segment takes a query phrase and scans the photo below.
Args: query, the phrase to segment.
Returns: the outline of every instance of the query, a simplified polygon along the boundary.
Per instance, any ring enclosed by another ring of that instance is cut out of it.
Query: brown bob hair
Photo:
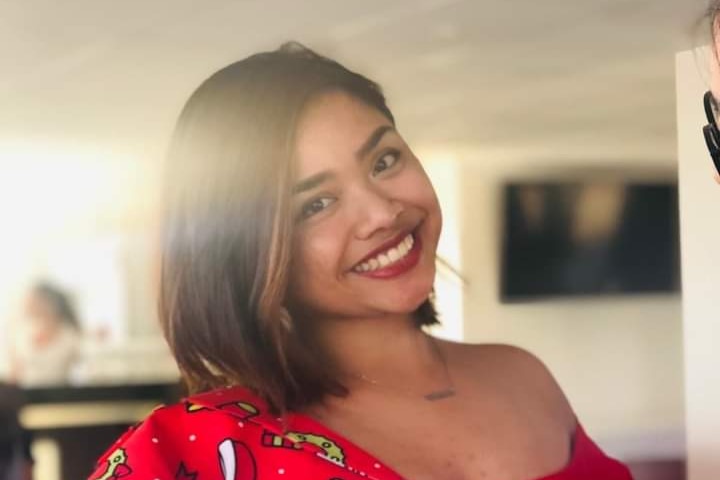
[[[377,109],[395,124],[380,87],[363,76],[294,42],[273,51],[257,54],[223,68],[202,83],[186,103],[175,127],[165,168],[163,245],[160,293],[160,319],[163,330],[190,393],[231,385],[242,385],[255,391],[277,411],[296,410],[322,399],[326,394],[345,395],[347,391],[339,375],[315,345],[300,312],[289,311],[285,301],[289,269],[293,223],[289,204],[294,175],[292,162],[296,127],[305,106],[312,98],[332,90],[340,90]],[[438,322],[430,297],[413,314],[418,328]]]

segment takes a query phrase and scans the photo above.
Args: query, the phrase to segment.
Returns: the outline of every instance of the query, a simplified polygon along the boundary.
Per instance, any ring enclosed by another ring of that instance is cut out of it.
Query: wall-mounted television
[[[585,181],[559,182],[521,182],[507,184],[504,189],[504,205],[500,295],[503,302],[518,302],[552,297],[673,292],[680,290],[679,225],[677,185],[673,183],[629,183],[613,181]]]

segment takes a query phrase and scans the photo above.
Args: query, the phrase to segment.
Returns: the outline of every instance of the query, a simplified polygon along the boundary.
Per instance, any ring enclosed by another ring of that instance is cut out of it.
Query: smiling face
[[[715,25],[715,36],[713,39],[713,49],[710,56],[709,68],[710,76],[710,89],[712,92],[715,99],[720,101],[720,37],[716,20],[714,24]]]
[[[297,180],[293,196],[293,212],[295,223],[289,293],[291,304],[316,318],[328,319],[373,317],[411,314],[431,293],[435,272],[435,254],[441,227],[441,214],[435,193],[420,163],[394,128],[392,122],[377,110],[347,94],[333,91],[322,95],[310,103],[304,112],[298,127],[295,147]]]
[[[710,90],[716,100],[720,100],[720,0],[713,0],[711,7],[708,11],[708,15],[711,23],[711,50],[709,58]]]

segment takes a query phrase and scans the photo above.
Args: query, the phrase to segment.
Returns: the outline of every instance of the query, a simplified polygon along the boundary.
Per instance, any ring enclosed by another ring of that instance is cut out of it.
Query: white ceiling
[[[0,143],[90,145],[97,149],[155,158],[162,152],[181,104],[199,82],[219,67],[259,50],[275,48],[284,40],[296,39],[378,80],[385,88],[401,129],[415,146],[502,150],[521,149],[531,156],[571,156],[579,162],[596,162],[609,157],[672,164],[675,153],[674,53],[702,41],[702,26],[696,25],[706,0],[511,0],[289,1],[91,0],[0,0]]]

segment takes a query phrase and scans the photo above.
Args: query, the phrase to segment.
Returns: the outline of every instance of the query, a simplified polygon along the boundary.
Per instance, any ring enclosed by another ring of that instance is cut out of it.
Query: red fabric
[[[587,435],[582,426],[578,424],[573,444],[573,454],[567,466],[557,473],[544,477],[539,480],[632,480],[632,476],[625,465],[605,455],[599,448]]]
[[[369,454],[307,416],[290,414],[283,420],[269,415],[265,403],[245,389],[231,388],[200,394],[176,405],[157,408],[146,420],[123,435],[100,459],[91,480],[290,480],[356,480],[362,478],[374,480],[403,480],[398,474]],[[572,459],[563,471],[539,480],[630,480],[631,476],[623,465],[605,456],[578,426]]]

